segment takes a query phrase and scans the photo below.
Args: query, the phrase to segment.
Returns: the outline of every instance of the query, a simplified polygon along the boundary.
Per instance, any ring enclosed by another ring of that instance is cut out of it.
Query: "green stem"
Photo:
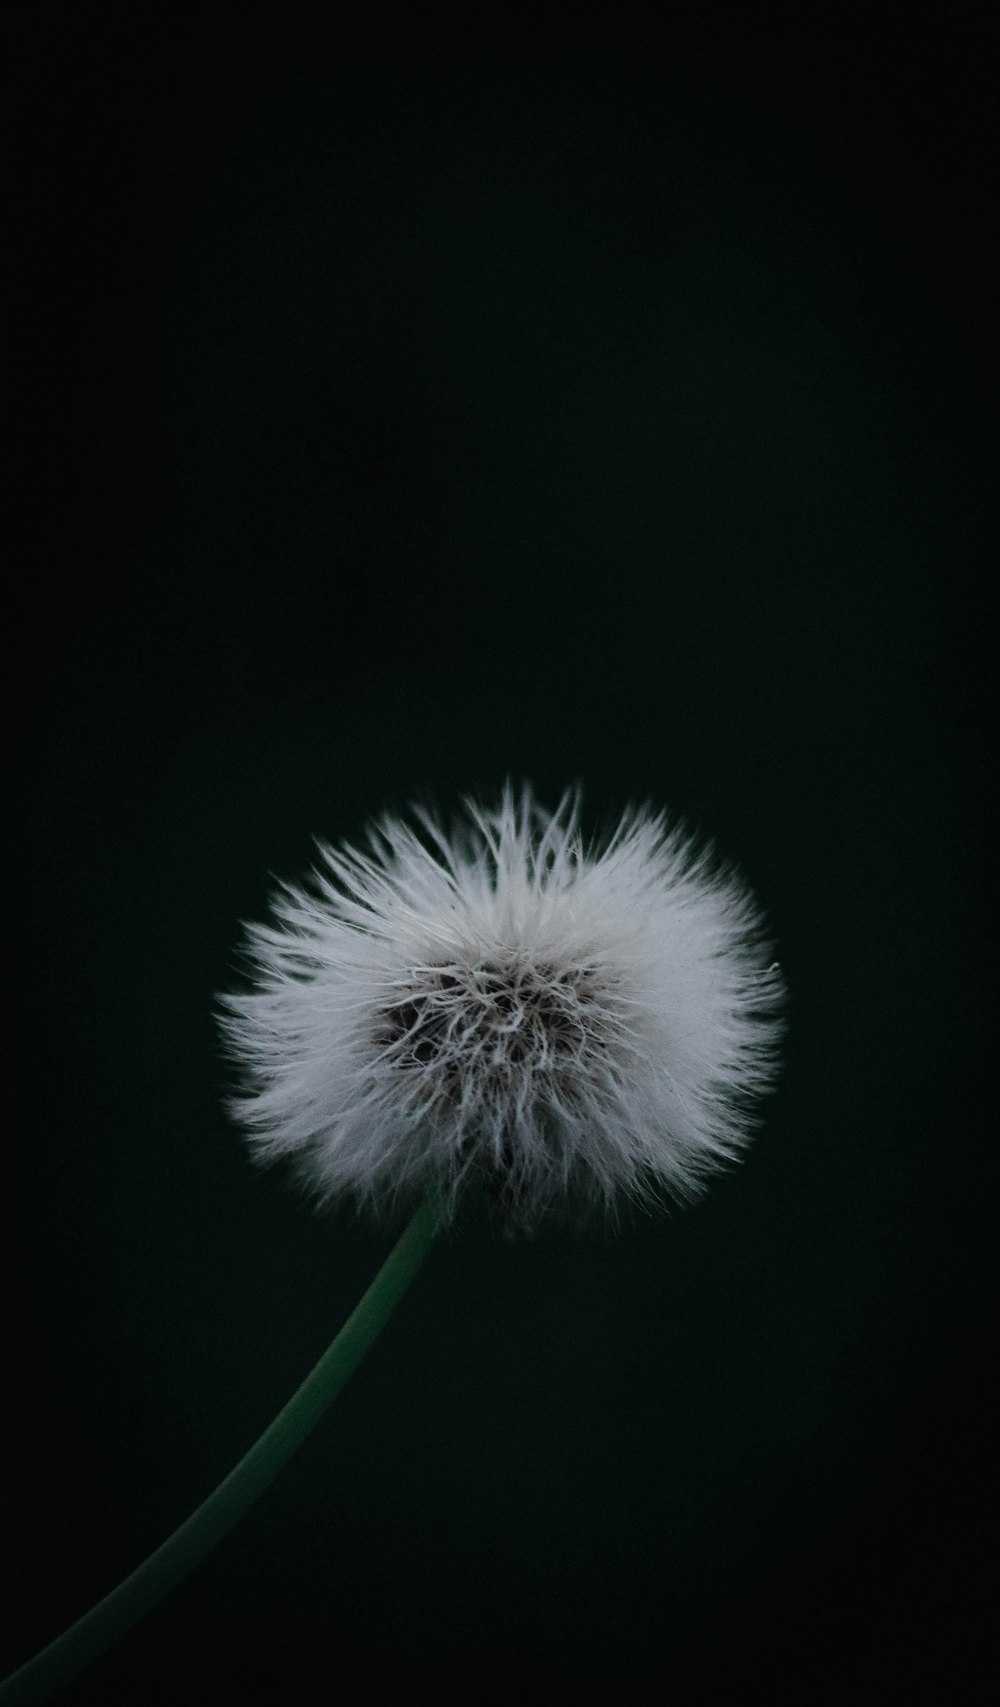
[[[423,1202],[350,1317],[304,1382],[244,1457],[188,1519],[133,1572],[77,1622],[0,1685],[1,1707],[31,1707],[48,1699],[131,1628],[196,1567],[254,1503],[306,1437],[350,1377],[386,1323],[427,1255],[440,1223],[441,1205],[433,1195]]]

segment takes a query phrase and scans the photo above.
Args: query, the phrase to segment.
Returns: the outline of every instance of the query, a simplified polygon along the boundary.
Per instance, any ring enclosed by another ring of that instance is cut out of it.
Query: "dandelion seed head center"
[[[401,1069],[434,1068],[474,1077],[512,1068],[525,1072],[581,1062],[585,1057],[603,1056],[613,1048],[620,1004],[613,977],[603,968],[585,964],[559,966],[523,960],[425,966],[411,973],[406,987],[381,1008],[379,1041],[390,1061]]]

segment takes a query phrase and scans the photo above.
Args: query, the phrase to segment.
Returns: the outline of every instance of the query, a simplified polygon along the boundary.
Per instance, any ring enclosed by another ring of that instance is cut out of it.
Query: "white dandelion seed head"
[[[321,1203],[345,1195],[379,1208],[436,1186],[450,1210],[470,1175],[485,1181],[507,1224],[533,1225],[549,1208],[692,1197],[712,1172],[739,1155],[752,1127],[754,1101],[775,1079],[784,981],[766,955],[761,916],[746,886],[683,829],[646,809],[630,810],[603,847],[583,847],[577,796],[567,795],[554,815],[508,785],[493,811],[465,801],[466,819],[450,837],[427,812],[414,811],[414,826],[388,815],[370,829],[367,851],[319,845],[320,864],[309,885],[282,887],[269,922],[246,928],[252,988],[221,997],[221,1026],[244,1087],[231,1106],[260,1162],[288,1157]]]

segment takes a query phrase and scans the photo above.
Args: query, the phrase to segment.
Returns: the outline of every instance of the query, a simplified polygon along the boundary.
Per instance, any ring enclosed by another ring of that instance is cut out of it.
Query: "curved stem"
[[[434,1196],[425,1199],[349,1318],[300,1387],[261,1436],[223,1481],[162,1545],[92,1609],[0,1685],[1,1707],[30,1707],[49,1698],[149,1612],[198,1565],[255,1502],[299,1446],[350,1377],[389,1318],[428,1253],[440,1224],[441,1204]]]

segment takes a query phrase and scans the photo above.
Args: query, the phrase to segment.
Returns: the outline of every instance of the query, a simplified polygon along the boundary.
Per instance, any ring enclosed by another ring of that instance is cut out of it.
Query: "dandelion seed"
[[[415,812],[413,824],[387,816],[370,830],[367,850],[321,846],[313,883],[282,888],[269,923],[250,926],[246,937],[254,987],[222,998],[224,1035],[244,1082],[232,1105],[258,1161],[287,1157],[320,1203],[345,1195],[378,1208],[437,1189],[449,1211],[473,1177],[486,1184],[507,1225],[533,1226],[545,1212],[694,1196],[711,1173],[740,1154],[752,1128],[755,1099],[775,1080],[784,980],[766,955],[761,915],[743,881],[662,814],[631,810],[603,846],[584,848],[576,796],[567,795],[554,815],[508,785],[494,811],[467,801],[465,818],[450,837],[428,813]]]

